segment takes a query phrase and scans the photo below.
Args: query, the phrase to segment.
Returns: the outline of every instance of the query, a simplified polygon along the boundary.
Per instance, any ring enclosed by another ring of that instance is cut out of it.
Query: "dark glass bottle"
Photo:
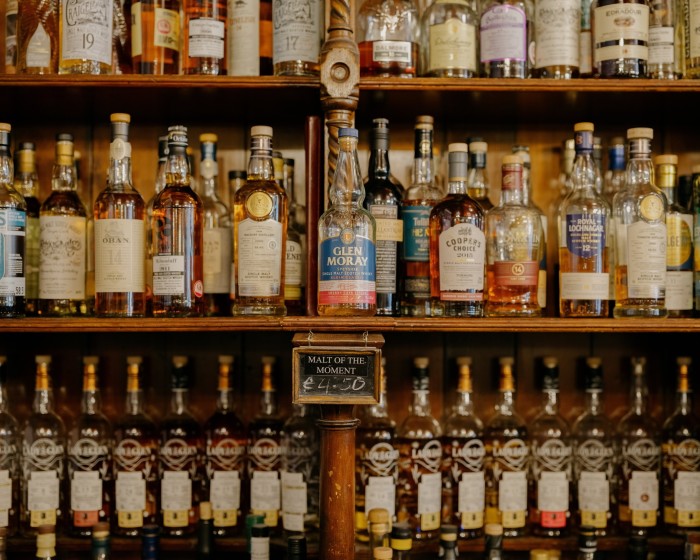
[[[148,524],[143,527],[141,534],[142,543],[141,554],[141,560],[158,560],[160,543],[160,527],[155,524]]]
[[[0,501],[0,529],[5,530],[5,536],[13,536],[17,533],[19,517],[20,497],[20,466],[19,425],[16,419],[9,411],[9,404],[6,386],[7,376],[6,356],[0,356],[0,478],[4,487],[4,491]]]
[[[196,560],[211,560],[214,556],[213,526],[212,517],[212,502],[204,501],[199,503],[199,518],[197,526],[197,533],[196,556]]]
[[[110,536],[110,526],[108,522],[104,521],[101,521],[94,525],[92,529],[91,552],[91,560],[109,560],[110,556],[111,543]]]

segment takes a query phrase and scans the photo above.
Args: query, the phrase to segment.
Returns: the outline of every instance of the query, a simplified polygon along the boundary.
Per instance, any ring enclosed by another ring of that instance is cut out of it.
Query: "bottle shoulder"
[[[403,439],[432,439],[442,437],[442,427],[437,419],[431,416],[425,416],[421,415],[409,414],[397,428],[397,437]]]
[[[202,210],[202,203],[198,194],[192,189],[190,185],[166,184],[164,189],[155,195],[153,206],[153,210],[168,208],[182,208],[193,207],[200,211]]]
[[[41,205],[40,216],[53,215],[66,215],[87,218],[87,213],[86,208],[76,191],[61,191],[53,190]]]

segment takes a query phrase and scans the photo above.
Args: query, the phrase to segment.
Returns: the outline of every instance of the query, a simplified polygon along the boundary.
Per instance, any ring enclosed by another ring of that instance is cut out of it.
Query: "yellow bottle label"
[[[676,525],[678,522],[678,511],[670,506],[664,506],[664,523],[671,525]]]
[[[487,524],[492,523],[497,524],[501,524],[501,514],[497,507],[490,507],[486,506],[485,523]]]
[[[525,526],[526,522],[526,511],[502,511],[502,526],[505,528],[520,528]]]
[[[237,510],[214,510],[213,515],[214,527],[232,527],[237,525]]]
[[[367,530],[368,526],[367,521],[367,517],[363,511],[355,511],[355,525],[356,531],[360,531]]]
[[[31,527],[38,527],[42,525],[56,525],[56,521],[57,517],[55,508],[50,510],[43,510],[31,511],[30,519],[30,523]]]
[[[657,522],[657,511],[649,511],[631,510],[632,518],[632,525],[636,527],[654,527]]]
[[[695,528],[700,527],[700,511],[691,511],[677,510],[677,523],[679,527],[690,528]]]
[[[142,32],[141,9],[141,2],[132,3],[131,14],[132,21],[131,36],[131,53],[132,57],[141,56],[143,52],[142,45]]]
[[[143,526],[143,511],[118,511],[118,526],[124,528],[137,528]]]
[[[480,528],[484,526],[484,512],[463,512],[461,515],[461,524],[463,528],[468,529],[476,529]]]
[[[607,525],[607,512],[585,511],[581,511],[581,526],[588,526],[596,528],[605,528]]]
[[[163,522],[165,527],[187,527],[189,523],[189,514],[188,510],[164,510],[164,518]]]
[[[420,514],[420,526],[422,531],[428,531],[435,530],[439,529],[440,525],[440,512],[435,512],[433,513],[428,513]]]

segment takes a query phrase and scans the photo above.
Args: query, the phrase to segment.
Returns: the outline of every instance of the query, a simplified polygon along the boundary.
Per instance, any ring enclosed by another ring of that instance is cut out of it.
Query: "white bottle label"
[[[144,220],[126,219],[99,219],[94,222],[95,254],[95,289],[97,293],[108,292],[132,292],[141,293],[145,291],[145,238]]]
[[[483,301],[485,249],[485,237],[483,231],[473,224],[462,223],[455,225],[440,233],[439,242],[440,298],[444,301]],[[473,289],[474,293],[466,292]]]
[[[596,63],[607,60],[613,60],[623,58],[635,58],[648,60],[649,5],[644,4],[618,3],[595,8],[594,44],[595,48],[594,57]],[[624,44],[626,40],[636,40],[642,44]],[[602,46],[604,42],[612,42],[612,45]]]
[[[132,57],[136,57],[141,56],[143,52],[142,43],[142,26],[141,15],[142,11],[141,6],[141,2],[139,1],[133,3],[131,9],[131,19],[132,23],[131,34],[131,53]]]
[[[251,483],[251,509],[259,511],[266,511],[279,510],[281,503],[281,491],[278,471],[254,471]]]
[[[609,509],[609,498],[610,484],[605,472],[596,472],[582,471],[578,483],[578,494],[579,508],[582,511],[597,512],[607,512]]]
[[[318,62],[321,43],[321,27],[320,22],[323,3],[319,0],[287,0],[273,3],[272,21],[273,25],[273,63],[277,64],[290,61]]]
[[[244,297],[265,297],[281,295],[281,272],[284,247],[282,241],[282,224],[272,219],[257,221],[247,218],[238,225],[237,282],[237,295]]]
[[[230,293],[232,253],[232,229],[225,227],[203,228],[203,260],[204,282],[204,292],[212,294]]]
[[[628,294],[628,298],[643,298],[660,299],[665,297],[666,273],[666,227],[664,223],[650,224],[643,221],[638,221],[626,227],[626,243]]]
[[[116,508],[118,512],[141,512],[145,510],[146,504],[146,483],[141,472],[118,471],[116,481]]]
[[[564,300],[582,299],[580,300],[608,299],[609,293],[609,273],[592,273],[587,272],[577,273],[562,273],[560,275],[560,298]]]
[[[394,517],[396,513],[395,509],[396,501],[396,484],[393,476],[388,476],[374,477],[370,476],[367,485],[365,488],[365,514],[368,515],[371,509],[378,508],[386,509],[389,513],[390,519]]]
[[[188,34],[189,57],[206,57],[220,59],[224,59],[224,42],[225,26],[224,22],[211,18],[200,18],[190,20]]]
[[[61,61],[82,60],[94,61],[110,65],[112,56],[113,0],[61,0]]]
[[[674,28],[658,26],[649,28],[649,64],[673,64],[675,61],[675,47]]]
[[[41,23],[39,23],[34,33],[28,43],[26,55],[26,68],[46,68],[50,67],[51,55],[51,44],[50,37]]]
[[[212,509],[214,512],[221,511],[237,511],[240,507],[240,499],[241,483],[238,471],[215,471],[211,480],[210,493],[210,500],[212,504]]]
[[[260,0],[228,0],[228,30],[227,39],[229,75],[236,76],[258,76],[260,72]]]
[[[99,471],[75,471],[71,483],[71,508],[75,511],[97,511],[101,509],[102,505],[102,482]]]
[[[665,305],[668,310],[693,310],[693,271],[666,271],[666,292]]]
[[[152,260],[153,262],[153,275],[152,286],[154,295],[181,295],[185,293],[185,257],[182,255],[168,255],[164,256],[154,255]]]
[[[507,4],[499,4],[488,9],[482,14],[480,28],[481,50],[480,58],[482,63],[501,61],[507,59],[524,62],[527,60],[527,20],[525,11],[519,7]]]
[[[161,506],[164,511],[182,511],[189,510],[192,506],[192,482],[187,471],[164,471],[161,483]]]
[[[456,18],[451,18],[443,23],[433,25],[429,28],[430,54],[428,64],[428,71],[453,68],[470,70],[474,73],[477,69],[476,43],[476,26],[463,22]]]
[[[374,41],[372,44],[373,53],[372,60],[379,63],[390,63],[394,62],[402,64],[410,64],[412,60],[412,43],[407,41]]]
[[[419,515],[432,514],[439,512],[441,508],[441,473],[423,473],[418,484],[418,498],[417,511]]]
[[[548,512],[564,512],[568,510],[569,504],[569,482],[565,472],[554,472],[542,471],[537,486],[538,510]]]
[[[57,470],[50,470],[48,471],[37,471],[31,472],[30,479],[28,483],[28,509],[31,511],[46,511],[59,509],[59,480]]]
[[[700,472],[695,472],[679,471],[674,486],[674,506],[676,510],[687,512],[700,512]]]
[[[12,481],[9,477],[9,470],[0,470],[0,527],[4,527],[8,526],[9,517],[8,514],[9,510],[12,506]]]
[[[579,41],[581,17],[581,0],[537,0],[535,8],[536,51],[536,67],[540,68],[559,65],[577,67],[579,66]]]
[[[638,511],[656,511],[658,508],[658,494],[659,490],[657,472],[633,471],[629,484],[629,506],[631,510]]]
[[[269,537],[251,537],[250,548],[250,560],[270,560],[270,541]]]
[[[375,246],[376,256],[376,293],[397,293],[397,261],[398,243],[403,241],[403,221],[398,219],[398,207],[391,205],[370,205],[369,212],[375,217],[376,229],[376,242]]]
[[[461,480],[459,481],[458,494],[458,509],[459,513],[477,512],[483,512],[485,508],[485,480],[484,471],[478,472],[463,472]]]
[[[285,276],[285,284],[288,286],[302,286],[304,267],[305,261],[303,253],[303,249],[301,243],[287,239],[286,245]]]
[[[503,512],[518,512],[527,510],[527,480],[525,471],[518,471],[514,472],[503,472],[499,484],[499,504],[498,509]]]
[[[40,225],[41,253],[40,258],[40,299],[85,299],[87,222],[86,217],[51,216],[40,216]]]
[[[5,16],[6,23],[5,28],[5,59],[6,67],[15,66],[16,64],[17,50],[17,26],[18,0],[7,0]]]
[[[304,516],[307,512],[307,485],[304,481],[302,473],[291,473],[282,471],[282,492],[281,496],[282,504],[282,517],[284,529],[291,531],[303,532],[304,528]]]

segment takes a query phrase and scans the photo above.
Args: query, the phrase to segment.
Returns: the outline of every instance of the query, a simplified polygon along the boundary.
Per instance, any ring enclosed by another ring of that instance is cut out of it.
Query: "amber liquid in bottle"
[[[23,0],[18,3],[17,33],[18,51],[17,73],[24,74],[55,74],[58,69],[58,42],[59,38],[58,23],[58,2],[41,0]]]
[[[180,26],[179,16],[180,8],[180,0],[144,0],[134,2],[131,9],[132,21],[132,60],[134,73],[163,75],[168,74],[177,74],[179,70]]]
[[[226,74],[226,65],[225,30],[227,15],[227,5],[225,0],[183,0],[184,18],[182,45],[182,74],[221,75]]]

